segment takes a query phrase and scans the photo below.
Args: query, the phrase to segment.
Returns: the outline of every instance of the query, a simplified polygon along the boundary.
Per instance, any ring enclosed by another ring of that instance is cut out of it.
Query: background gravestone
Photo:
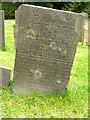
[[[18,24],[19,16],[19,10],[18,8],[15,12],[15,23]]]
[[[6,87],[10,86],[9,85],[11,72],[11,69],[9,68],[4,67],[0,66],[0,86],[3,85]]]
[[[54,93],[63,91],[67,89],[68,84],[71,70],[76,50],[77,43],[80,38],[84,18],[83,14],[70,12],[48,8],[35,6],[31,5],[26,5],[26,4],[20,6],[19,11],[17,40],[17,46],[15,63],[14,76],[13,85],[13,89],[14,93],[19,94],[23,94],[36,91],[36,90],[40,93],[49,93],[50,91]]]
[[[13,25],[14,38],[15,44],[15,48],[17,44],[17,38],[18,26],[19,13],[19,9],[18,8],[15,12],[15,25]]]
[[[88,46],[90,46],[90,19],[89,17],[88,26]]]
[[[84,13],[83,12],[84,17],[84,21],[83,28],[81,33],[81,37],[82,45],[85,46],[90,44],[88,40],[88,14]]]
[[[17,37],[18,27],[17,23],[16,25],[13,25],[14,38],[15,44],[15,48],[17,45],[17,39],[16,41]]]
[[[5,45],[5,39],[4,34],[5,36],[4,31],[4,10],[0,10],[0,49],[2,49]]]

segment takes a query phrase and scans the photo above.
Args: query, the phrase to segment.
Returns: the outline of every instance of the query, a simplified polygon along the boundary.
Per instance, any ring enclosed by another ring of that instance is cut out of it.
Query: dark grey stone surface
[[[9,85],[11,72],[11,69],[9,68],[4,67],[0,66],[0,87],[2,85],[6,87],[10,86]]]
[[[0,49],[4,47],[5,45],[5,37],[4,34],[5,36],[4,31],[4,10],[0,10]]]
[[[16,51],[15,68],[14,72],[13,89],[14,93],[19,94],[23,94],[31,92],[37,91],[40,93],[49,93],[50,91],[54,93],[64,91],[67,89],[68,84],[71,70],[76,50],[76,47],[81,34],[82,26],[84,19],[84,18],[83,14],[79,13],[67,12],[68,11],[57,10],[49,8],[41,7],[30,5],[21,5],[19,9],[18,34],[17,32],[17,47]]]

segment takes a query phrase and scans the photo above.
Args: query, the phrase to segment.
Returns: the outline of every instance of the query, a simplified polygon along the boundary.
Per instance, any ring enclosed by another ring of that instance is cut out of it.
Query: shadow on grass
[[[7,51],[7,47],[4,47],[0,50],[4,51]]]

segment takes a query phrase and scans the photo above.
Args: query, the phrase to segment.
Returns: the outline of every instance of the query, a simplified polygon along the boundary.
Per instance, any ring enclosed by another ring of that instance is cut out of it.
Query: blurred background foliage
[[[19,8],[18,7],[22,4],[28,4],[40,6],[52,8],[56,9],[69,11],[81,13],[81,12],[85,12],[88,13],[88,14],[90,18],[90,2],[24,2],[26,3],[22,2],[8,2],[6,3],[2,3],[2,8],[5,12],[5,19],[15,19],[15,10]]]

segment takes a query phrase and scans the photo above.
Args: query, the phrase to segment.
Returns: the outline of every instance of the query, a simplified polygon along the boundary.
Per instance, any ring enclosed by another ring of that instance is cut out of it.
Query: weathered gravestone
[[[19,18],[19,7],[16,11],[15,9],[15,23],[18,24]]]
[[[75,54],[77,44],[81,34],[82,26],[84,19],[83,15],[82,14],[53,9],[49,8],[41,7],[30,5],[21,5],[19,9],[18,34],[17,32],[17,47],[16,52],[15,67],[13,85],[13,89],[14,93],[19,94],[23,94],[36,91],[36,90],[40,93],[49,93],[50,91],[54,93],[63,91],[67,89],[67,86],[69,81],[70,73],[72,66]]]
[[[5,46],[5,42],[4,31],[4,10],[0,10],[0,49],[4,47]]]
[[[90,19],[89,17],[88,24],[88,45],[90,48]]]
[[[18,29],[18,25],[13,25],[14,38],[15,44],[15,48],[17,45],[17,35]]]
[[[9,85],[11,72],[11,69],[9,68],[4,67],[0,66],[0,86],[3,85],[6,87],[10,86]]]
[[[15,25],[13,25],[14,35],[15,47],[17,46],[17,37],[18,27],[19,15],[19,10],[18,8],[15,12]]]
[[[84,13],[83,12],[84,17],[84,21],[83,28],[81,33],[81,37],[82,45],[85,46],[89,44],[90,44],[88,41],[88,14]]]

